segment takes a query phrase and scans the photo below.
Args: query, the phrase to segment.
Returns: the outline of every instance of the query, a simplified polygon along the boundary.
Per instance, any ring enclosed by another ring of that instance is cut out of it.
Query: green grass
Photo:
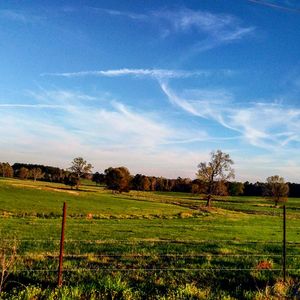
[[[22,181],[12,179],[0,181],[0,189],[1,205],[0,212],[17,216],[23,215],[30,216],[36,216],[37,214],[52,215],[56,215],[61,214],[61,211],[63,202],[67,202],[68,206],[68,215],[83,217],[90,213],[95,216],[102,215],[103,217],[116,216],[120,217],[124,216],[173,215],[183,212],[190,212],[188,208],[175,207],[165,203],[155,203],[145,200],[136,200],[123,194],[119,195],[107,191],[102,187],[83,186],[78,190],[71,190],[61,184],[52,184],[40,182]]]
[[[280,294],[275,288],[280,284],[281,272],[276,270],[281,268],[282,238],[282,210],[263,198],[251,197],[228,197],[216,200],[212,209],[206,209],[200,196],[184,193],[148,192],[131,191],[130,193],[116,194],[87,182],[78,191],[69,189],[60,184],[9,179],[0,179],[0,220],[1,248],[8,252],[11,246],[16,242],[18,259],[14,264],[0,298],[7,299],[266,299],[268,295],[274,299],[295,294],[297,290],[300,262],[300,246],[299,199],[289,199],[287,206],[288,217],[287,221],[288,255],[287,266],[289,270],[289,283]],[[67,203],[67,223],[66,227],[64,289],[55,288],[61,225],[61,214],[63,202]],[[261,261],[269,262],[273,271],[257,269]],[[237,271],[228,269],[242,269]]]

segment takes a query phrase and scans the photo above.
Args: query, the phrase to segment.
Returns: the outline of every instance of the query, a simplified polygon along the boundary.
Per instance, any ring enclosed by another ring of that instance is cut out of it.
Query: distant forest
[[[202,182],[198,179],[183,178],[179,177],[175,179],[160,177],[142,175],[142,174],[131,175],[128,169],[124,167],[117,168],[108,168],[103,173],[97,172],[89,174],[84,174],[80,178],[90,179],[98,185],[106,185],[106,187],[113,190],[116,189],[114,185],[116,178],[126,181],[126,187],[122,191],[136,190],[143,191],[162,191],[181,192],[199,194],[201,193]],[[17,163],[11,165],[8,163],[0,163],[0,177],[38,180],[51,182],[62,183],[73,186],[70,182],[71,171],[66,170],[55,167],[35,164]],[[223,195],[229,195],[234,196],[238,195],[249,196],[264,196],[264,194],[266,183],[262,182],[251,183],[247,181],[245,182],[240,182],[232,181],[226,183],[227,188]],[[300,184],[288,182],[289,190],[289,197],[300,197]]]

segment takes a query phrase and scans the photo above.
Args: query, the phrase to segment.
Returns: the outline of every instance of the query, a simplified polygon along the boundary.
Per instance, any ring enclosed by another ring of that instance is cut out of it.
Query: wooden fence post
[[[59,262],[58,275],[58,287],[61,287],[62,285],[62,279],[63,263],[64,245],[65,230],[66,216],[66,202],[64,202],[63,207],[63,211],[62,226],[61,231],[60,248]]]

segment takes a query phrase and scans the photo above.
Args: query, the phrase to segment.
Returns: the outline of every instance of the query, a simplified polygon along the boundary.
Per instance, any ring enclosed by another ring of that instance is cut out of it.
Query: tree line
[[[232,167],[233,162],[228,154],[219,150],[211,153],[211,158],[209,162],[201,162],[198,166],[197,179],[183,178],[179,177],[174,179],[152,176],[148,176],[141,174],[131,175],[129,170],[125,167],[109,167],[102,173],[98,172],[92,173],[93,166],[80,157],[74,159],[71,163],[71,167],[65,170],[55,167],[36,164],[14,163],[12,166],[8,163],[0,163],[0,177],[13,177],[21,179],[28,179],[45,181],[63,183],[71,187],[79,188],[81,179],[84,178],[90,179],[98,185],[104,185],[109,189],[121,192],[128,192],[129,190],[148,191],[156,191],[181,192],[206,195],[207,204],[209,207],[214,196],[224,196],[228,195],[233,196],[241,195],[248,196],[269,196],[273,188],[273,194],[283,194],[278,201],[281,201],[288,193],[290,197],[300,197],[300,184],[296,183],[285,183],[282,177],[276,175],[267,178],[266,182],[261,182],[251,183],[247,181],[245,183],[233,181],[234,171]]]
[[[163,177],[148,176],[141,174],[131,175],[129,171],[126,167],[120,167],[114,168],[110,167],[102,173],[97,172],[93,174],[92,181],[99,185],[106,185],[108,189],[115,190],[121,192],[128,192],[129,190],[146,191],[178,192],[198,194],[202,192],[204,188],[204,182],[198,179],[192,180],[189,178],[183,178],[179,177],[175,179],[171,179]],[[218,184],[219,195],[239,195],[243,194],[243,188],[244,184],[240,182],[225,182],[227,183]]]

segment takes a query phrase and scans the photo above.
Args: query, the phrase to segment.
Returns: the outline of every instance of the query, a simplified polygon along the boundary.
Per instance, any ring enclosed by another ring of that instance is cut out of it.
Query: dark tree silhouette
[[[125,167],[121,167],[115,168],[110,167],[104,171],[106,179],[106,184],[108,189],[120,191],[118,192],[128,192],[130,189],[130,182],[131,178],[129,170]]]

